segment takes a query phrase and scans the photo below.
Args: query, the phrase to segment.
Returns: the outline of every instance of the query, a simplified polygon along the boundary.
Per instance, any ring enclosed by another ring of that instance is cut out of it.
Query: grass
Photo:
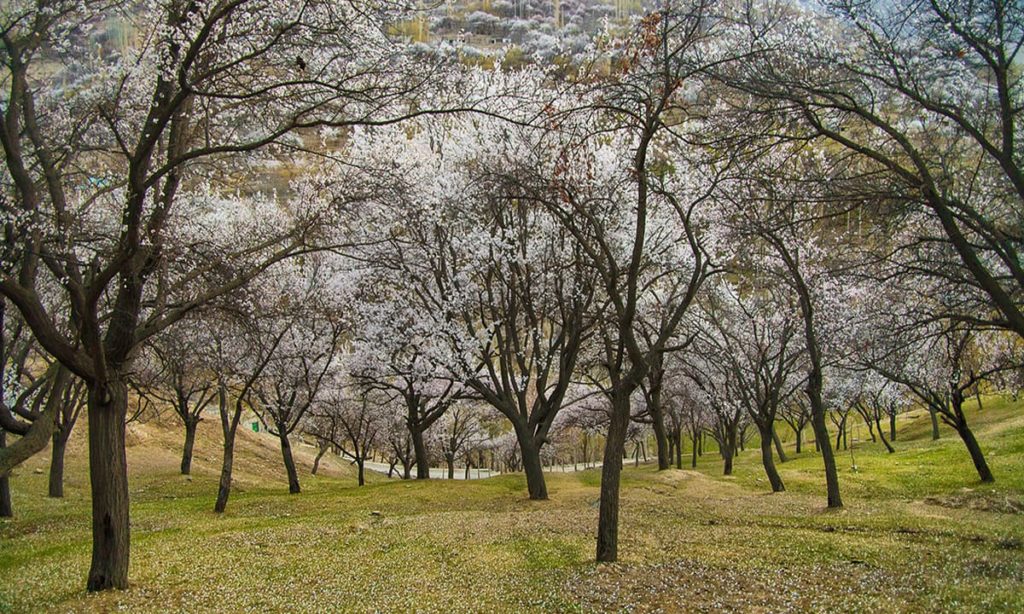
[[[308,476],[311,452],[298,446],[304,493],[289,497],[272,439],[247,433],[240,448],[239,484],[223,517],[211,513],[216,488],[218,445],[214,426],[201,431],[192,481],[176,475],[178,431],[169,428],[141,430],[130,449],[133,533],[130,589],[90,596],[83,589],[90,554],[88,493],[83,449],[71,449],[66,500],[45,498],[45,458],[31,460],[13,479],[16,518],[0,524],[0,611],[422,611],[426,612],[495,611],[877,611],[959,612],[1024,611],[1024,520],[1020,506],[1024,492],[1024,411],[1008,401],[994,400],[970,416],[996,475],[996,485],[980,485],[962,444],[947,430],[939,442],[929,441],[926,414],[901,420],[896,454],[887,455],[880,443],[856,442],[854,472],[848,451],[839,453],[845,509],[826,511],[819,457],[807,452],[779,466],[789,491],[769,495],[755,448],[739,455],[734,477],[722,478],[718,459],[706,453],[696,470],[658,472],[648,465],[624,469],[619,564],[598,566],[592,563],[600,470],[548,476],[550,501],[527,501],[523,477],[512,475],[477,481],[402,482],[376,478],[367,487],[357,488],[350,468],[329,460],[323,476]]]

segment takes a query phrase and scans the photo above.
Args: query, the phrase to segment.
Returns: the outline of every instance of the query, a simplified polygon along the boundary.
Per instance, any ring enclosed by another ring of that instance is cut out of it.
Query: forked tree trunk
[[[761,442],[760,446],[763,465],[773,492],[783,492],[785,489],[782,479],[778,472],[774,462],[773,453],[773,439],[774,431],[770,424],[766,429],[761,431]]]
[[[615,562],[617,558],[617,545],[620,483],[623,456],[630,413],[630,395],[633,390],[621,385],[612,393],[611,414],[603,458],[596,558],[597,562]]]
[[[286,432],[283,427],[279,427],[279,438],[283,460],[287,473],[289,485],[289,494],[300,494],[301,490],[289,440]]]
[[[54,498],[62,498],[64,494],[63,484],[64,466],[66,446],[69,433],[63,433],[61,428],[53,432],[52,439],[51,460],[49,469],[48,496]]]
[[[124,380],[112,373],[107,383],[90,383],[88,391],[88,431],[90,476],[92,511],[92,559],[87,581],[87,591],[127,588],[130,546],[129,503],[125,441],[125,422],[127,410],[127,387]]]
[[[182,457],[180,469],[182,475],[190,475],[195,438],[198,424],[198,419],[194,420],[190,418],[185,420],[185,437]]]

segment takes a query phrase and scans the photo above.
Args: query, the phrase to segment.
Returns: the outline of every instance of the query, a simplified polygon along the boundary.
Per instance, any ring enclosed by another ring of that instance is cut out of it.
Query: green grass
[[[658,472],[648,465],[624,470],[619,564],[598,566],[592,563],[600,470],[548,476],[550,501],[527,501],[523,477],[513,475],[472,482],[406,482],[378,479],[359,489],[344,470],[320,477],[302,476],[304,493],[289,497],[274,465],[265,465],[269,481],[244,483],[233,495],[226,515],[212,514],[217,472],[203,465],[190,482],[174,474],[173,463],[139,469],[142,448],[133,455],[131,588],[89,596],[83,589],[90,551],[87,483],[81,458],[69,458],[68,497],[61,501],[46,499],[41,460],[14,476],[16,518],[0,523],[0,612],[45,611],[467,611],[876,611],[959,612],[1024,611],[1024,514],[1008,512],[1024,498],[1024,414],[1019,406],[994,399],[970,416],[996,476],[997,484],[980,486],[963,446],[948,429],[938,443],[929,441],[926,415],[902,420],[895,455],[886,454],[880,443],[855,443],[856,473],[848,451],[839,453],[845,509],[826,511],[819,457],[809,452],[779,466],[789,491],[769,495],[756,448],[740,454],[733,477],[722,478],[720,459],[709,453],[700,460],[698,470]]]

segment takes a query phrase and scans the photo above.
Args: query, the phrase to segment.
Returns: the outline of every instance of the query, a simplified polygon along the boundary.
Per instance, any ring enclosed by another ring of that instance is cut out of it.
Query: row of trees
[[[0,451],[0,473],[42,447],[83,395],[88,418],[93,520],[92,590],[127,586],[129,543],[125,426],[133,400],[162,395],[186,424],[186,453],[203,408],[216,402],[225,438],[219,510],[228,502],[235,432],[248,406],[279,439],[292,493],[300,489],[288,438],[299,428],[316,429],[324,443],[365,459],[374,422],[357,416],[399,402],[409,439],[393,447],[412,452],[419,478],[429,467],[424,433],[469,401],[486,404],[510,424],[531,499],[548,498],[540,456],[568,408],[583,407],[598,417],[604,443],[596,559],[616,560],[620,472],[634,423],[651,424],[661,469],[682,456],[682,432],[713,434],[728,466],[747,420],[759,431],[765,469],[774,491],[784,487],[772,460],[778,419],[810,425],[823,460],[828,506],[843,505],[827,420],[856,410],[876,423],[911,394],[959,433],[983,481],[994,479],[963,412],[964,399],[987,380],[1019,372],[1024,278],[1019,259],[1024,195],[1018,120],[1023,108],[1017,54],[1024,40],[1024,17],[1016,3],[719,2],[666,0],[622,35],[604,34],[568,80],[538,70],[475,72],[402,47],[387,35],[389,24],[408,18],[404,7],[372,2],[112,2],[101,9],[59,1],[9,4],[2,9],[4,88],[3,266],[0,284],[5,303],[3,427],[21,437]],[[93,54],[86,33],[114,14],[138,35],[111,53]]]

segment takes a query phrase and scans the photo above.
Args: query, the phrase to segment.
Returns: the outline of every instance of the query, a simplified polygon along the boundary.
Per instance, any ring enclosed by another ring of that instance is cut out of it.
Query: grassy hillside
[[[697,611],[1024,611],[1024,410],[995,400],[971,415],[998,482],[982,488],[961,445],[947,432],[938,444],[927,438],[927,416],[902,420],[896,455],[887,455],[879,444],[857,442],[855,473],[848,452],[839,456],[846,509],[825,511],[820,459],[809,453],[780,466],[789,492],[769,495],[754,449],[741,453],[734,478],[722,478],[718,460],[706,454],[697,470],[655,472],[651,466],[625,469],[619,564],[597,566],[592,563],[599,471],[549,475],[550,501],[528,502],[523,478],[515,475],[471,482],[404,482],[381,479],[357,489],[347,467],[334,465],[323,477],[309,477],[310,450],[300,452],[304,493],[289,497],[273,439],[247,432],[243,439],[240,482],[224,517],[211,513],[219,464],[218,426],[207,424],[198,445],[193,480],[177,476],[178,431],[153,427],[135,431],[130,450],[133,535],[130,590],[88,596],[83,589],[89,558],[89,509],[83,453],[79,448],[69,455],[68,499],[46,500],[42,458],[22,469],[13,481],[17,519],[0,524],[0,610],[265,611]]]

